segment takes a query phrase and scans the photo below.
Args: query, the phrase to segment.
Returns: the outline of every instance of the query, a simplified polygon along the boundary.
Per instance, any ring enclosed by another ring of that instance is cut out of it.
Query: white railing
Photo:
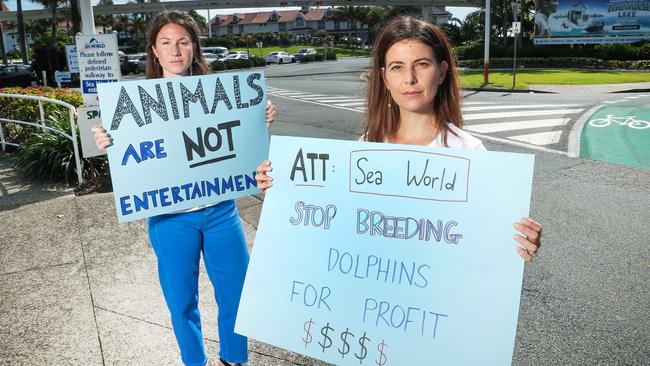
[[[0,115],[0,143],[4,152],[7,145],[14,146],[21,146],[18,144],[5,141],[3,123],[9,123],[33,126],[59,134],[67,138],[72,141],[78,179],[78,183],[83,183],[83,175],[77,137],[75,117],[76,113],[76,108],[71,104],[54,99],[37,96],[13,94],[8,94],[0,93],[0,98],[30,99],[38,101],[40,119],[37,123],[29,121],[25,121],[10,119]],[[57,104],[68,109],[71,129],[70,134],[60,130],[47,126],[42,102]]]

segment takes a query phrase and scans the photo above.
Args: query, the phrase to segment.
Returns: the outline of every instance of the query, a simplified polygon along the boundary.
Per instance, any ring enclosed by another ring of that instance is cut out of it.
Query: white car
[[[215,61],[219,61],[219,57],[215,54],[211,53],[203,53],[203,56],[206,62],[206,63],[211,64]]]
[[[291,63],[295,62],[295,58],[291,55],[290,56],[287,52],[281,51],[276,51],[270,53],[265,56],[265,60],[267,64],[270,63],[275,63],[280,64],[287,63]]]
[[[221,59],[221,61],[231,60],[242,59],[248,59],[248,55],[245,53],[230,53],[229,55]]]

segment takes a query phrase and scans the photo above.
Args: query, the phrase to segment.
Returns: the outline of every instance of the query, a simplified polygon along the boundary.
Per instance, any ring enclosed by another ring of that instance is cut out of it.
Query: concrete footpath
[[[0,365],[181,365],[168,313],[158,282],[155,256],[149,244],[145,220],[123,224],[117,224],[112,193],[86,195],[75,197],[71,189],[62,186],[32,183],[17,174],[11,167],[13,160],[11,155],[0,152]],[[217,309],[212,288],[202,263],[200,275],[200,306],[206,349],[210,359],[209,365],[218,365]],[[325,365],[320,362],[254,341],[250,341],[250,365]],[[263,198],[253,196],[240,199],[238,205],[250,248],[254,237]]]

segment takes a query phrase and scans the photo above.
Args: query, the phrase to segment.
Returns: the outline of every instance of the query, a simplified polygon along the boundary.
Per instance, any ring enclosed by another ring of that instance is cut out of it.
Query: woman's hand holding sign
[[[95,141],[97,146],[99,150],[104,151],[106,150],[106,148],[112,145],[112,139],[109,133],[103,128],[102,124],[97,123],[93,128],[92,126],[91,130],[94,134]]]
[[[258,166],[256,170],[256,174],[255,178],[257,182],[257,186],[263,194],[272,185],[273,178],[269,175],[267,173],[272,171],[271,163],[269,160],[265,160]]]
[[[520,256],[527,262],[532,262],[541,245],[542,225],[528,218],[522,218],[520,222],[513,225],[522,235],[515,234],[514,239],[521,244],[521,247],[515,247]]]
[[[268,100],[267,99],[266,108],[266,121],[267,127],[270,127],[273,123],[275,119],[277,113],[274,105]]]

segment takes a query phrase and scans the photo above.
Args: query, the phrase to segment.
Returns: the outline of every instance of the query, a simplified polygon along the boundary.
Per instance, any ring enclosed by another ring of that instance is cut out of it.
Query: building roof
[[[307,21],[318,21],[323,20],[326,16],[326,9],[311,9],[305,14],[298,10],[267,11],[263,12],[247,13],[221,14],[216,15],[210,22],[211,24],[222,25],[244,25],[249,24],[282,23],[287,23],[294,22],[298,16],[302,16]],[[273,13],[277,14],[277,19],[273,20]]]
[[[433,7],[432,12],[433,15],[438,16],[453,16],[453,14],[443,9],[435,7]]]

